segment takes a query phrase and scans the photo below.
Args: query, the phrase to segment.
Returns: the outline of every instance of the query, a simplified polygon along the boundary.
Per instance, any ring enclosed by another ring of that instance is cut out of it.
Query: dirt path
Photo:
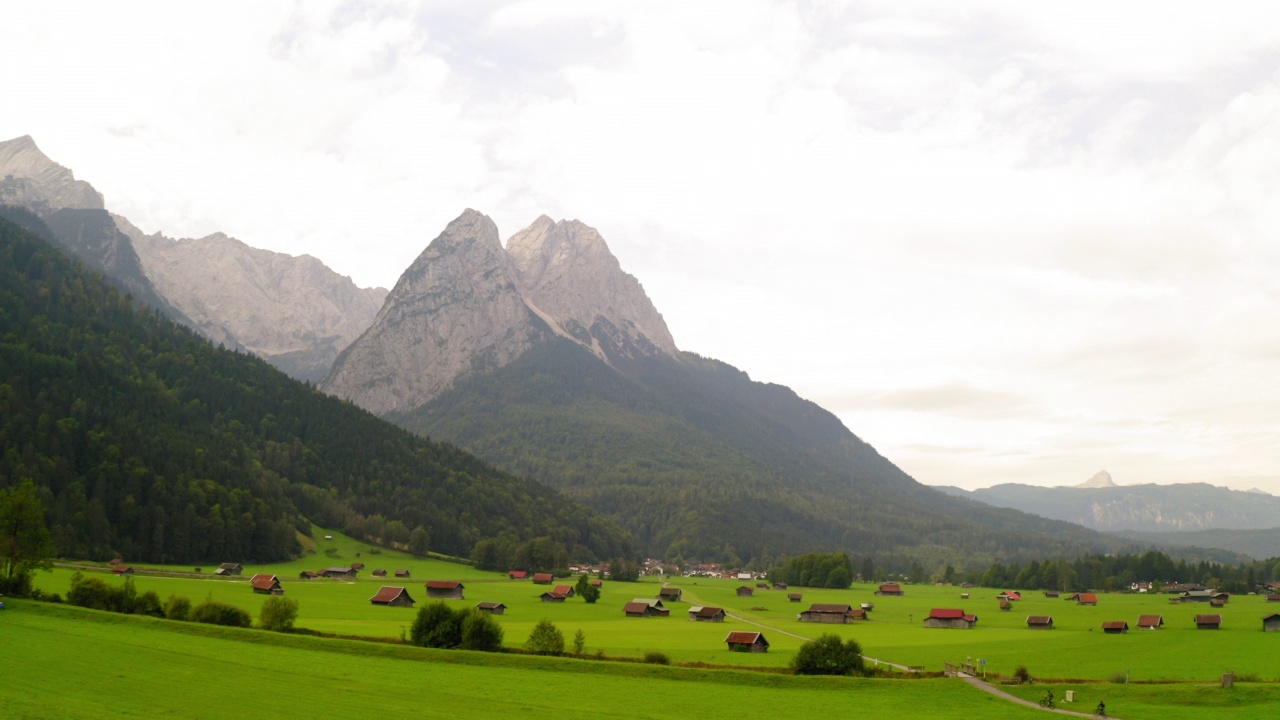
[[[1041,708],[1037,702],[1025,700],[1003,691],[978,678],[960,673],[959,677],[973,687],[1005,700],[1032,708],[1065,715],[1088,718],[1095,718],[1095,714],[1088,712],[1080,712],[1058,708]]]

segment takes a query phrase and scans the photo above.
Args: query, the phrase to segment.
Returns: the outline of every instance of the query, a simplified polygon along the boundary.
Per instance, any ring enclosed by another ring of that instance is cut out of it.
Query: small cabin
[[[396,578],[411,578],[410,570],[406,569],[397,569],[393,571]]]
[[[802,599],[802,593],[789,593],[788,598],[790,602],[800,602]]]
[[[965,613],[963,609],[941,608],[933,608],[925,619],[923,624],[927,628],[968,629],[975,627],[978,620],[978,616]]]
[[[385,578],[388,574],[385,569],[375,569],[371,572],[373,577],[378,577]]]
[[[772,585],[773,589],[778,590],[784,590],[788,589],[787,583],[779,582],[774,582]]]
[[[112,569],[112,573],[117,576],[126,575],[134,575],[135,571],[132,567],[120,564],[122,565],[115,565]]]
[[[535,573],[532,578],[532,582],[535,584],[542,584],[549,585],[553,583],[554,579],[553,575],[550,573]]]
[[[254,593],[260,594],[283,595],[284,591],[278,577],[270,574],[257,574],[252,577],[250,582]]]
[[[1012,591],[1007,591],[1001,593],[996,596],[998,600],[1013,601],[1019,601],[1022,599],[1019,592]]]
[[[856,618],[865,619],[865,611],[860,609],[854,610],[849,604],[813,603],[809,608],[798,615],[798,620],[802,622],[808,622],[834,624],[847,624]]]
[[[722,608],[705,606],[698,608],[697,612],[690,612],[691,619],[700,622],[725,622],[726,614]]]
[[[1194,619],[1195,624],[1197,629],[1206,630],[1219,630],[1223,617],[1219,614],[1197,614]]]
[[[317,577],[316,573],[310,571],[302,570],[299,575],[299,579],[304,580],[311,580]]]
[[[1098,601],[1096,593],[1079,593],[1077,600],[1078,605],[1083,606],[1096,606]]]
[[[525,580],[528,576],[528,572],[523,570],[512,570],[507,573],[510,580]]]
[[[1264,632],[1280,632],[1280,613],[1271,613],[1262,618]]]
[[[317,574],[324,577],[339,579],[355,579],[357,576],[357,570],[352,567],[334,567],[321,570]]]
[[[626,617],[665,617],[669,616],[669,611],[664,608],[658,603],[650,603],[643,600],[637,600],[627,603],[624,607],[624,613]]]
[[[1143,630],[1154,630],[1161,629],[1165,625],[1161,614],[1144,614],[1139,617],[1137,624],[1138,629]]]
[[[739,586],[736,590],[736,595],[740,597],[749,597],[753,596],[754,592],[753,588],[745,586]]]
[[[670,602],[676,602],[681,601],[682,596],[682,592],[681,588],[675,587],[667,587],[663,586],[660,590],[658,595],[660,599]]]
[[[729,633],[725,638],[729,651],[742,652],[767,652],[769,644],[761,632],[735,631]]]
[[[230,576],[241,576],[243,569],[241,565],[237,563],[222,563],[214,572],[215,575]]]
[[[542,593],[539,597],[542,602],[561,603],[565,601],[567,596],[563,593],[554,591],[549,591]]]
[[[1039,629],[1044,630],[1053,629],[1054,623],[1052,616],[1027,616],[1026,621],[1028,629]]]
[[[444,599],[464,599],[464,584],[458,581],[432,580],[426,582],[427,598]]]
[[[415,602],[404,587],[392,586],[382,586],[378,592],[370,599],[371,604],[395,607],[405,607],[412,608]]]
[[[1103,621],[1102,626],[1103,632],[1109,634],[1120,634],[1127,633],[1129,629],[1128,621],[1119,620],[1114,621]]]
[[[1060,595],[1059,591],[1055,590],[1049,590],[1044,592],[1044,596],[1047,598],[1058,598]]]
[[[898,583],[882,583],[875,592],[874,595],[893,596],[901,596],[905,594]]]
[[[574,597],[576,593],[574,587],[568,584],[561,584],[554,587],[551,592],[553,593],[562,595],[567,598]]]
[[[483,601],[476,604],[475,608],[479,611],[495,615],[504,615],[506,608],[505,604],[499,602]]]

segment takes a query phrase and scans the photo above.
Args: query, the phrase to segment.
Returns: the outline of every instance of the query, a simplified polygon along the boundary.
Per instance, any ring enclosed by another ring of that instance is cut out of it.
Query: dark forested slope
[[[479,539],[494,537],[516,542],[547,536],[576,556],[605,558],[630,552],[627,536],[614,523],[539,484],[502,473],[454,447],[417,438],[357,408],[290,379],[256,357],[214,348],[191,332],[138,305],[38,237],[39,222],[27,216],[28,230],[0,218],[0,459],[0,487],[32,477],[42,489],[50,526],[61,555],[104,558],[116,553],[145,561],[275,560],[297,551],[295,529],[308,527],[306,520],[385,540],[405,541],[412,528],[425,527],[435,550],[466,554]]]

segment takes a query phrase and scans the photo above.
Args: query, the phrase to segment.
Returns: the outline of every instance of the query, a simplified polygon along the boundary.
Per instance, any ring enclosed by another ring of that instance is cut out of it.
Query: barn
[[[901,596],[905,594],[898,583],[882,583],[879,587],[879,589],[875,591],[874,595],[893,596]]]
[[[502,602],[483,601],[476,604],[476,609],[482,612],[497,615],[502,615],[505,613],[506,607]]]
[[[1053,629],[1054,623],[1052,616],[1028,616],[1026,622],[1028,629]]]
[[[967,614],[961,609],[933,608],[924,621],[924,626],[928,628],[969,629],[975,627],[978,620],[976,615]]]
[[[554,579],[553,575],[550,573],[534,573],[532,580],[534,584],[545,584],[549,585],[553,583]]]
[[[1272,613],[1262,618],[1264,632],[1280,632],[1280,613]]]
[[[1162,628],[1164,624],[1162,616],[1157,614],[1144,614],[1139,617],[1137,624],[1138,629],[1156,630]]]
[[[563,603],[567,596],[560,592],[552,591],[548,591],[540,594],[540,599],[542,602]]]
[[[799,621],[806,622],[837,624],[845,624],[856,618],[865,618],[865,610],[855,610],[848,604],[813,603],[807,610],[800,613],[798,617]]]
[[[415,602],[408,593],[406,588],[397,586],[382,586],[378,592],[370,600],[371,603],[377,605],[412,608]]]
[[[257,574],[252,577],[250,582],[254,593],[260,594],[283,595],[284,593],[281,583],[277,576],[268,574]]]
[[[624,607],[624,614],[628,617],[665,617],[669,616],[669,611],[662,607],[660,601],[648,601],[644,599],[638,599],[628,603]]]
[[[222,563],[214,572],[215,575],[231,575],[238,576],[242,574],[243,569],[241,565],[237,563]]]
[[[681,588],[663,586],[659,592],[659,598],[668,602],[677,602],[682,600],[682,592]]]
[[[730,651],[741,652],[767,652],[769,644],[761,632],[733,631],[726,636],[725,641]]]
[[[705,606],[697,608],[696,612],[691,607],[690,614],[690,618],[699,622],[725,622],[726,614],[722,608],[716,607]]]
[[[754,593],[754,589],[746,586],[741,586],[736,589],[737,596],[742,597],[751,597]]]
[[[1120,634],[1127,633],[1129,629],[1128,621],[1118,620],[1113,621],[1103,621],[1102,626],[1103,632],[1109,634]]]
[[[464,599],[464,584],[458,581],[431,580],[426,583],[426,587],[428,598],[447,599]]]
[[[1222,618],[1221,614],[1196,614],[1194,621],[1197,629],[1205,630],[1210,629],[1215,630],[1220,629]]]

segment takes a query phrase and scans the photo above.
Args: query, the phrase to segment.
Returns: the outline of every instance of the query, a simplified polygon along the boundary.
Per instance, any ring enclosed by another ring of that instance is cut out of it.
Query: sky
[[[182,238],[225,232],[255,247],[314,256],[363,286],[387,286],[466,207],[489,214],[507,238],[543,214],[593,225],[657,305],[681,348],[732,363],[760,381],[783,384],[838,415],[850,429],[923,483],[974,488],[1005,482],[1070,486],[1106,469],[1119,484],[1201,482],[1280,493],[1280,8],[1273,3],[962,2],[336,2],[5,3],[0,12],[0,140],[30,134],[45,153],[103,192],[108,207],[147,231]]]

